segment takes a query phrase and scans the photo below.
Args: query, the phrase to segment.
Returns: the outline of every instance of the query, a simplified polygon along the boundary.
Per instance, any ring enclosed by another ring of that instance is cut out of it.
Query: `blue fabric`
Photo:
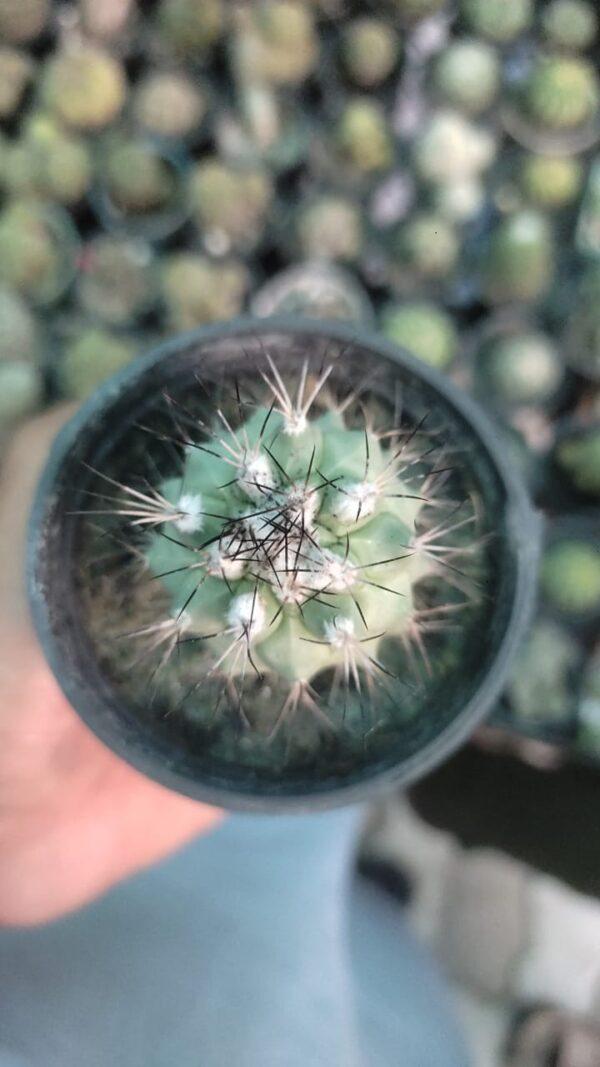
[[[274,817],[237,816],[163,864],[128,881],[78,913],[41,928],[0,932],[0,1067],[401,1067],[468,1067],[466,1054],[435,967],[408,931],[400,908],[375,890],[354,883],[351,871],[359,812],[348,810],[323,815]]]

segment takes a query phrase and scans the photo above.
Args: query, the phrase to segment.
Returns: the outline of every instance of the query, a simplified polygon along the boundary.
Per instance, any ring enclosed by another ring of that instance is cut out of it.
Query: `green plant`
[[[127,326],[151,307],[156,297],[156,271],[151,248],[143,242],[103,235],[98,235],[83,248],[77,282],[77,295],[82,308],[89,314],[115,326]]]
[[[33,77],[34,65],[30,57],[23,52],[7,47],[0,47],[0,119],[7,119],[16,111],[20,103],[27,85]]]
[[[513,712],[519,720],[528,722],[530,726],[537,720],[540,724],[551,722],[560,724],[569,720],[569,710],[573,705],[572,686],[572,675],[580,663],[581,654],[577,642],[569,632],[555,622],[543,618],[536,621],[518,658],[507,689],[507,695]]]
[[[58,384],[63,394],[73,399],[82,400],[91,395],[100,383],[130,362],[137,353],[138,342],[133,338],[117,334],[100,327],[82,325],[65,345],[57,369]]]
[[[554,130],[568,130],[579,126],[593,119],[597,113],[600,100],[600,91],[597,74],[592,63],[582,58],[559,55],[541,55],[534,64],[524,89],[524,102],[529,117],[543,128]]]
[[[125,101],[126,83],[124,71],[118,60],[100,46],[86,43],[74,44],[49,57],[44,66],[41,89],[44,105],[59,119],[67,125],[80,130],[95,130],[105,127],[118,115]]]
[[[258,243],[263,233],[269,208],[275,192],[268,172],[259,165],[237,166],[229,165],[216,157],[206,157],[192,169],[189,182],[189,195],[191,207],[196,224],[210,250],[221,254],[233,250],[248,250]]]
[[[597,424],[592,426],[569,433],[559,440],[556,446],[554,454],[556,464],[576,490],[596,498],[600,498],[600,428]]]
[[[453,268],[459,253],[459,241],[454,225],[441,215],[431,212],[419,212],[400,227],[396,240],[397,261],[404,270],[421,279],[434,279],[441,278]]]
[[[367,175],[385,168],[391,164],[393,159],[393,143],[384,112],[380,104],[366,96],[352,99],[346,106],[337,126],[336,137],[338,147],[341,157],[360,175]]]
[[[505,43],[514,39],[527,30],[533,21],[533,0],[461,0],[460,9],[462,17],[471,31],[498,43]]]
[[[229,319],[240,313],[249,282],[247,268],[238,261],[233,260],[214,263],[206,257],[186,252],[178,252],[163,259],[161,274],[161,288],[169,323],[174,330],[187,330],[206,323]]]
[[[487,168],[493,161],[496,149],[494,137],[491,132],[475,125],[458,111],[444,108],[436,111],[415,140],[413,151],[414,165],[419,176],[427,182],[446,184],[473,178]]]
[[[542,24],[544,32],[551,45],[573,50],[586,49],[593,43],[598,31],[598,18],[593,5],[585,0],[551,0],[542,11]]]
[[[182,71],[172,72],[158,70],[149,72],[135,87],[132,102],[132,111],[134,119],[141,129],[150,135],[171,139],[184,139],[198,130],[206,113],[208,105],[207,93],[197,86],[194,80]]]
[[[445,369],[451,364],[457,352],[458,346],[458,336],[450,315],[434,303],[425,301],[413,301],[397,306],[391,306],[384,312],[381,325],[383,334],[425,362],[440,369]]]
[[[383,20],[372,17],[363,17],[351,21],[343,32],[341,42],[341,56],[344,68],[351,79],[356,85],[366,89],[377,86],[387,78],[396,65],[400,48],[398,36],[391,25]]]
[[[148,142],[141,140],[123,140],[119,138],[107,146],[101,165],[102,174],[109,197],[118,210],[126,214],[146,214],[163,211],[175,195],[177,183],[173,169],[158,151]]]
[[[579,194],[583,178],[583,168],[580,160],[572,156],[561,156],[557,157],[527,153],[521,161],[519,178],[521,187],[525,196],[533,206],[544,209],[559,209],[573,202]]]
[[[8,203],[0,214],[0,282],[15,288],[37,304],[51,304],[61,295],[71,280],[75,267],[76,239],[67,216],[57,207],[26,200],[15,200]]]
[[[546,293],[552,281],[555,265],[555,256],[553,234],[545,215],[530,210],[523,210],[498,222],[491,235],[483,255],[482,274],[483,292],[491,303],[533,302]]]
[[[550,545],[545,551],[541,568],[541,589],[548,603],[565,614],[575,616],[598,612],[600,608],[600,547],[587,541],[565,537]]]
[[[222,0],[204,0],[200,3],[195,0],[161,0],[157,14],[158,27],[164,40],[176,53],[196,59],[204,57],[210,48],[221,37],[225,24],[225,7]]]
[[[501,68],[499,57],[493,46],[483,41],[472,38],[462,38],[454,41],[441,53],[434,66],[434,88],[444,102],[474,115],[486,110],[494,101],[500,88]]]
[[[319,39],[315,31],[313,16],[308,5],[300,0],[259,0],[251,5],[240,5],[235,13],[237,30],[233,41],[234,64],[237,75],[243,82],[248,83],[294,86],[304,82],[316,66],[319,53]]]
[[[564,379],[564,370],[559,351],[548,336],[532,330],[516,330],[494,339],[484,346],[479,358],[482,392],[501,405],[543,404],[555,396]]]
[[[299,244],[303,255],[309,258],[348,261],[356,260],[360,256],[363,240],[363,229],[361,213],[357,206],[351,199],[333,195],[324,195],[300,210],[296,225]]]

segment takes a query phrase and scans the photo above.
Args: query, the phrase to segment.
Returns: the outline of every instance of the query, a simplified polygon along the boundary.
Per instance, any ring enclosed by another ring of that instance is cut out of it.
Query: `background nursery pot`
[[[505,464],[503,444],[480,409],[440,375],[389,343],[338,324],[276,318],[264,321],[246,319],[193,332],[162,346],[106,383],[58,436],[39,487],[30,527],[29,580],[33,617],[47,658],[70,704],[102,740],[135,767],[173,789],[214,804],[246,809],[319,808],[359,800],[378,785],[413,781],[450,753],[496,702],[528,619],[534,595],[539,526],[515,471]]]

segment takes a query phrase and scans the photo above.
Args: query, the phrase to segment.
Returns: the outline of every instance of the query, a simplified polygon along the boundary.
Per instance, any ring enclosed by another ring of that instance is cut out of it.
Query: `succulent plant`
[[[21,419],[34,412],[41,402],[43,394],[43,385],[41,373],[39,367],[31,363],[12,361],[0,361],[0,432],[8,429]]]
[[[477,178],[466,178],[450,182],[437,184],[432,191],[432,205],[436,211],[451,222],[464,223],[471,221],[479,215],[486,203],[486,191],[482,181]]]
[[[261,318],[277,315],[293,315],[316,319],[331,319],[354,322],[364,325],[372,320],[373,310],[367,293],[351,273],[331,263],[316,259],[294,265],[277,273],[255,292],[251,301],[251,313]]]
[[[352,99],[348,102],[342,114],[336,129],[336,141],[342,159],[359,175],[368,175],[391,166],[394,155],[394,148],[392,136],[383,109],[379,103],[365,96]]]
[[[600,380],[600,265],[594,265],[580,275],[565,316],[566,320],[563,327],[563,348],[566,360],[580,374],[594,381]]]
[[[173,168],[152,144],[142,139],[132,140],[118,138],[107,145],[101,161],[101,173],[108,196],[118,211],[124,214],[145,215],[165,211],[177,193],[177,181]]]
[[[99,234],[84,247],[80,259],[77,281],[77,294],[80,305],[90,315],[114,326],[126,326],[134,321],[151,306],[156,297],[156,272],[151,248],[145,242]]]
[[[479,355],[477,368],[481,391],[496,403],[508,406],[532,404],[543,405],[556,396],[564,378],[564,368],[558,349],[549,336],[536,331],[515,330],[499,336],[486,343]]]
[[[475,125],[459,112],[447,109],[437,110],[415,140],[413,147],[413,158],[417,172],[425,181],[444,184],[471,179],[487,168],[493,161],[496,149],[494,137],[489,131]]]
[[[539,55],[534,63],[524,89],[524,105],[530,119],[543,128],[560,131],[576,128],[594,119],[597,115],[600,102],[600,91],[597,74],[592,63],[585,59],[557,54]]]
[[[575,490],[596,499],[600,499],[600,426],[595,424],[566,434],[559,439],[554,450],[554,459],[557,466]]]
[[[444,103],[464,111],[471,115],[476,115],[490,107],[494,102],[499,91],[501,79],[501,65],[497,50],[490,44],[474,38],[460,38],[451,42],[441,53],[435,64],[433,74],[433,83],[436,92]]]
[[[9,362],[19,362],[36,363],[40,355],[40,340],[38,324],[34,316],[21,296],[17,293],[3,286],[0,290],[0,365]]]
[[[581,161],[574,156],[550,156],[531,153],[527,153],[521,161],[519,173],[520,186],[529,203],[535,207],[549,210],[562,208],[572,203],[578,196],[583,180],[583,167]]]
[[[548,604],[557,610],[567,615],[579,616],[598,613],[600,609],[600,546],[584,540],[566,537],[558,540],[549,546],[544,554],[541,566],[540,578],[542,592]]]
[[[124,104],[126,91],[125,73],[119,61],[100,45],[82,42],[72,44],[48,58],[44,65],[41,88],[43,103],[59,120],[76,129],[94,131],[105,127],[115,119]]]
[[[257,244],[263,235],[268,211],[274,194],[271,178],[266,170],[259,166],[241,166],[229,165],[215,157],[209,157],[200,161],[193,169],[190,177],[189,190],[190,203],[195,221],[208,250],[217,254],[224,254],[232,250],[249,250]]]
[[[513,40],[530,28],[533,20],[533,0],[460,0],[460,9],[461,15],[469,30],[490,40],[503,44]]]
[[[457,354],[458,346],[458,335],[451,316],[439,306],[432,302],[424,301],[413,301],[398,305],[393,305],[384,310],[381,322],[381,330],[384,335],[425,362],[442,370],[448,368]]]
[[[386,80],[396,65],[400,49],[400,43],[398,35],[392,26],[384,20],[373,17],[362,17],[349,22],[343,31],[340,44],[342,61],[345,70],[352,81],[363,89],[369,89],[377,86]]]
[[[56,371],[58,385],[63,396],[79,400],[83,400],[93,393],[99,384],[130,362],[137,353],[138,344],[133,338],[115,333],[97,326],[81,326],[64,346]]]
[[[483,255],[482,282],[484,295],[491,303],[534,302],[547,292],[553,278],[555,253],[552,231],[547,220],[542,214],[529,210],[523,210],[498,222],[493,230]]]
[[[161,286],[169,323],[173,330],[188,330],[203,324],[232,318],[241,312],[249,282],[248,271],[242,263],[233,260],[214,263],[206,257],[189,252],[177,252],[165,258],[162,265]]]
[[[402,270],[407,271],[417,279],[439,279],[445,277],[452,269],[456,262],[459,252],[459,240],[454,226],[443,216],[432,212],[418,212],[399,228],[395,242],[396,260]]]
[[[586,49],[593,44],[598,32],[598,17],[593,4],[585,0],[550,0],[541,12],[542,27],[545,35],[551,45],[573,50]]]
[[[507,690],[507,695],[513,714],[531,729],[536,724],[567,725],[575,710],[574,675],[581,663],[581,653],[577,642],[565,628],[550,620],[542,618],[535,622],[515,665]]]
[[[208,103],[207,91],[202,88],[184,71],[165,71],[155,70],[149,72],[135,87],[132,100],[132,115],[139,128],[146,133],[159,138],[183,140],[197,132],[206,114]]]
[[[3,180],[10,193],[16,196],[33,195],[69,206],[78,203],[84,196],[90,186],[92,174],[92,157],[88,145],[81,137],[67,132],[51,117],[42,113],[32,113],[21,126],[21,135],[17,141],[9,144],[6,150]]]
[[[0,7],[0,38],[5,41],[18,44],[29,42],[40,36],[47,26],[51,10],[51,0],[2,0]]]
[[[257,0],[255,4],[239,6],[235,13],[236,31],[233,40],[233,63],[238,77],[248,85],[255,82],[276,85],[294,86],[303,83],[315,68],[319,54],[319,39],[315,30],[313,15],[308,5],[300,0]]]
[[[73,278],[77,241],[69,219],[58,207],[39,204],[35,202],[16,200],[8,203],[0,214],[0,282],[18,290],[38,304],[52,304],[62,293]]]
[[[110,0],[100,3],[96,0],[79,0],[78,6],[82,27],[86,35],[104,41],[121,42],[129,29],[136,13],[136,5],[135,0]]]
[[[195,60],[202,59],[210,48],[219,40],[225,25],[225,5],[222,0],[204,0],[200,3],[195,0],[160,0],[157,16],[157,25],[163,40],[175,53]]]
[[[30,57],[22,51],[5,46],[0,48],[0,119],[9,119],[18,108],[26,88],[33,75],[34,65]]]
[[[349,262],[359,258],[363,240],[363,227],[360,209],[350,198],[333,195],[324,195],[300,209],[296,225],[299,243],[303,256],[310,259],[336,260]]]

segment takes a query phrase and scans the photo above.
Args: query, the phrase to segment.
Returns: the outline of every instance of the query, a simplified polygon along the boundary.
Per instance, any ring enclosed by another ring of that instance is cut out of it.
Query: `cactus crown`
[[[145,443],[178,452],[163,475],[163,459],[153,460],[152,474],[128,483],[120,467],[101,477],[91,499],[115,543],[128,546],[136,576],[131,588],[119,577],[120,619],[112,599],[109,613],[123,640],[106,646],[106,655],[118,660],[121,683],[139,700],[140,687],[166,716],[177,715],[205,731],[205,745],[224,760],[262,768],[301,760],[328,746],[347,744],[355,759],[371,736],[384,746],[386,733],[422,708],[424,692],[457,658],[444,643],[450,630],[464,636],[463,620],[476,610],[483,535],[473,494],[454,484],[448,442],[426,430],[427,411],[416,421],[401,418],[401,397],[374,395],[366,384],[350,392],[339,360],[297,360],[290,374],[266,351],[254,366],[216,388],[209,380],[165,400],[164,422],[158,428],[144,422]],[[89,614],[91,628],[104,626],[99,639],[107,642],[106,619],[96,604]]]

